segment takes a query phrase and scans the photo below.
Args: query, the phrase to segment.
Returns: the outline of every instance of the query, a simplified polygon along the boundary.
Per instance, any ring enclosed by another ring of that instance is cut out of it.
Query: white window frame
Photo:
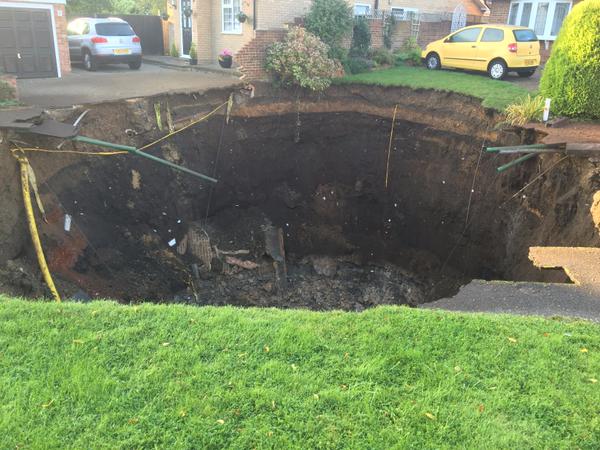
[[[235,4],[238,3],[238,12],[242,11],[241,10],[242,4],[242,0],[221,0],[221,14],[222,34],[239,35],[243,34],[243,25],[237,19],[236,9]],[[232,9],[232,20],[233,18],[232,26],[232,30],[225,30],[225,9]],[[226,6],[225,3],[226,1],[230,2],[231,6]]]
[[[373,7],[369,4],[361,3],[354,3],[353,10],[355,18],[356,17],[361,17],[368,16],[371,12],[371,7]],[[356,7],[366,8],[366,13],[364,14],[360,13],[360,14],[356,12]]]
[[[408,17],[407,13],[414,13],[415,16],[419,14],[419,9],[415,8],[405,7],[392,7],[391,9],[391,13],[394,17],[396,20],[405,21],[409,20]],[[402,11],[401,13],[397,13],[395,12],[400,12],[398,11]]]
[[[510,14],[510,9],[515,5],[517,5],[516,25],[520,25],[523,9],[523,3],[532,3],[532,8],[529,20],[529,24],[525,25],[527,27],[533,30],[535,29],[535,25],[539,3],[548,3],[548,9],[545,26],[543,34],[539,34],[538,37],[540,40],[553,41],[557,38],[550,35],[554,19],[554,17],[557,3],[566,3],[569,5],[567,15],[571,12],[573,4],[571,0],[514,0],[510,2],[509,13]],[[507,19],[507,23],[508,23],[510,16]]]

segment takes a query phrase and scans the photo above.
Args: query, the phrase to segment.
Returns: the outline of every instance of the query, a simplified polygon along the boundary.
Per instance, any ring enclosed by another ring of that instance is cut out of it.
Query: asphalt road
[[[600,322],[600,297],[573,284],[555,284],[520,282],[503,282],[495,281],[491,282],[476,280],[462,288],[458,294],[452,298],[443,299],[427,304],[421,305],[420,308],[447,310],[451,311],[501,313],[550,317],[565,317],[578,318]]]
[[[74,66],[72,72],[62,78],[30,79],[22,79],[18,81],[18,85],[20,100],[27,105],[43,107],[66,107],[78,104],[95,103],[104,101],[152,95],[168,92],[195,92],[213,88],[225,87],[239,83],[239,79],[234,76],[209,72],[197,72],[181,71],[148,64],[144,64],[140,70],[136,71],[130,70],[127,65],[108,65],[100,67],[97,72],[88,72],[79,66]]]

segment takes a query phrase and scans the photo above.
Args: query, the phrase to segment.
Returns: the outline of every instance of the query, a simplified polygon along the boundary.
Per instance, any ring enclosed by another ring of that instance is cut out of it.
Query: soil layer
[[[115,298],[125,301],[155,301],[358,310],[380,304],[419,304],[456,293],[461,285],[474,278],[537,281],[566,281],[564,274],[538,272],[527,259],[529,245],[598,245],[599,239],[589,215],[593,195],[600,187],[600,177],[595,161],[568,158],[514,199],[512,195],[558,159],[549,154],[498,175],[495,168],[508,161],[481,151],[484,146],[534,142],[537,134],[525,130],[495,131],[495,114],[480,107],[475,100],[450,94],[369,87],[335,87],[320,98],[258,87],[253,91],[234,92],[234,105],[228,121],[223,107],[217,115],[147,150],[153,154],[220,179],[216,186],[138,157],[128,156],[101,157],[30,153],[31,164],[36,172],[49,223],[39,223],[49,264],[63,294],[77,298]],[[212,91],[200,96],[175,95],[92,106],[81,131],[84,135],[139,147],[165,134],[170,122],[184,124],[227,101],[230,91]],[[54,149],[59,142],[34,140],[29,136],[5,136],[1,157],[3,185],[0,225],[0,289],[4,292],[35,297],[44,294],[31,249],[21,202],[16,166],[7,149],[7,138],[26,139],[28,144]],[[55,117],[72,121],[81,111],[53,111]],[[390,149],[391,118],[396,104],[399,110]],[[73,217],[71,229],[65,232],[65,214]],[[154,109],[161,106],[160,128]]]

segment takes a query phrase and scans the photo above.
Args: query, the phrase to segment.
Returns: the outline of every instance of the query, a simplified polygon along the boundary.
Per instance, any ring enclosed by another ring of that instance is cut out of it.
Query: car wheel
[[[95,71],[97,68],[97,64],[94,57],[93,56],[89,51],[85,51],[83,57],[83,62],[84,68],[88,71]]]
[[[506,63],[502,60],[497,59],[491,62],[488,68],[488,72],[489,76],[493,79],[499,80],[503,79],[506,75],[508,70]]]
[[[141,68],[142,62],[143,61],[139,60],[137,61],[129,62],[128,64],[130,69],[133,70],[138,70]]]
[[[522,78],[528,78],[532,76],[535,72],[536,70],[534,69],[532,70],[520,71],[518,72],[518,76]]]
[[[438,55],[434,53],[432,53],[427,56],[425,63],[426,63],[426,67],[430,70],[437,70],[441,68],[441,63],[440,59]]]

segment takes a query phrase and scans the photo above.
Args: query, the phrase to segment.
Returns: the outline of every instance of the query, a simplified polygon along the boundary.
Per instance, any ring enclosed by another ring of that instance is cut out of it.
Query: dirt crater
[[[567,160],[515,199],[510,197],[554,160],[551,156],[528,162],[500,175],[494,169],[505,161],[481,152],[483,146],[533,142],[537,135],[527,130],[496,131],[497,116],[473,99],[450,94],[394,88],[335,87],[320,97],[256,87],[255,92],[236,92],[228,123],[224,111],[149,150],[153,154],[219,178],[215,186],[140,158],[128,156],[82,158],[78,156],[30,154],[50,223],[40,225],[49,264],[64,295],[79,298],[114,298],[124,301],[149,301],[359,310],[380,304],[418,304],[454,294],[460,286],[474,278],[565,282],[564,274],[538,272],[526,257],[530,245],[598,245],[598,236],[589,215],[593,195],[600,187],[597,165],[589,160]],[[198,116],[227,101],[231,92],[218,90],[195,96],[172,95],[92,106],[81,134],[140,147],[165,133],[167,104],[175,122]],[[15,164],[4,149],[1,153],[3,177],[7,182],[1,198],[4,213],[0,233],[0,290],[35,297],[43,294],[26,231]],[[389,158],[389,183],[385,186],[392,112],[397,104],[399,113]],[[79,115],[78,109],[51,113],[67,121]],[[154,105],[162,105],[162,131],[158,128]],[[74,225],[68,233],[64,230],[65,214],[72,216]],[[29,143],[52,148],[58,143],[46,140]],[[273,233],[284,243],[273,250]]]

